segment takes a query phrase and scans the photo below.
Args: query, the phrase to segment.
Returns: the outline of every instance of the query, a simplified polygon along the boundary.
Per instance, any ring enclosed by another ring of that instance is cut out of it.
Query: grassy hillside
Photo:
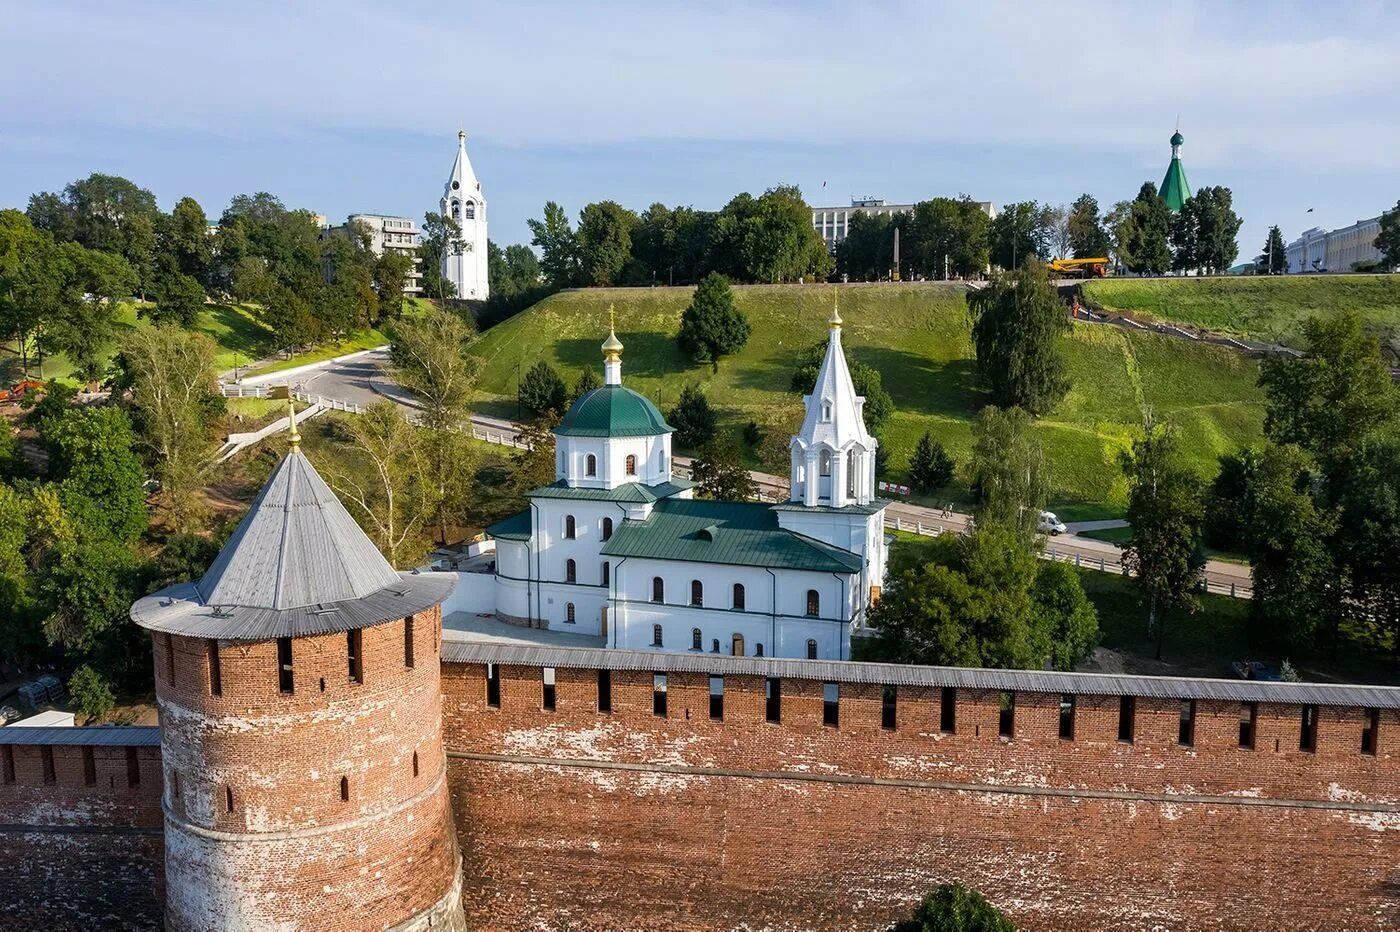
[[[1400,325],[1400,275],[1322,275],[1310,276],[1133,279],[1121,278],[1087,281],[1082,288],[1088,301],[1110,309],[1130,311],[1160,319],[1187,323],[1223,333],[1301,347],[1301,324],[1307,317],[1348,308],[1358,310],[1365,318],[1387,328]]]
[[[607,333],[608,305],[616,303],[625,382],[669,410],[687,381],[701,384],[727,424],[737,427],[752,418],[763,423],[777,407],[795,400],[786,392],[797,352],[824,338],[832,297],[830,286],[737,286],[736,299],[754,327],[745,351],[722,361],[718,372],[690,364],[674,344],[680,315],[690,299],[691,289],[590,289],[557,294],[485,333],[472,350],[487,361],[479,389],[478,411],[514,417],[517,377],[540,358],[548,359],[571,381],[585,364],[601,368],[599,345]],[[1056,505],[1079,503],[1078,514],[1113,514],[1122,508],[1124,491],[1116,461],[1141,422],[1144,405],[1180,425],[1187,454],[1204,475],[1213,474],[1217,455],[1260,437],[1262,418],[1256,363],[1237,354],[1152,334],[1129,334],[1112,328],[1078,324],[1065,343],[1073,386],[1067,399],[1036,426],[1053,465]],[[972,385],[972,347],[963,287],[949,284],[847,285],[839,294],[849,356],[878,368],[898,410],[885,432],[892,479],[903,475],[914,444],[925,429],[942,439],[962,462],[969,452],[971,421],[984,402]]]

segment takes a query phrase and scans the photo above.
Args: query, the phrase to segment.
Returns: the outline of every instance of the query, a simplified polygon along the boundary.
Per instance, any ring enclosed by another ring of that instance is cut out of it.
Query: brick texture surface
[[[82,747],[51,746],[52,771],[46,767],[41,747],[9,744],[1,749],[13,764],[13,777],[0,780],[0,929],[159,929],[163,897],[163,847],[160,804],[160,757],[158,748],[132,748],[136,766],[134,775],[129,768],[127,747],[92,747],[90,770]]]
[[[782,681],[779,723],[768,723],[762,679],[726,677],[721,720],[712,720],[708,677],[671,675],[665,718],[654,715],[652,675],[613,671],[610,714],[598,712],[595,671],[558,670],[554,710],[545,709],[540,668],[501,667],[499,709],[486,703],[486,670],[478,664],[444,666],[444,721],[470,920],[490,928],[885,928],[939,881],[958,879],[984,891],[1026,928],[1391,928],[1400,922],[1400,818],[1395,746],[1400,720],[1383,715],[1379,755],[1362,754],[1360,709],[1320,709],[1316,752],[1299,750],[1301,709],[1259,706],[1253,750],[1239,747],[1241,707],[1230,703],[1197,703],[1190,747],[1182,745],[1180,703],[1138,699],[1131,743],[1119,741],[1119,703],[1115,697],[1078,697],[1071,741],[1060,737],[1060,695],[1016,694],[1011,736],[1001,735],[1001,695],[966,691],[957,694],[955,733],[940,732],[941,693],[908,689],[895,694],[894,729],[883,728],[881,687],[842,684],[837,725],[824,724],[821,682]]]

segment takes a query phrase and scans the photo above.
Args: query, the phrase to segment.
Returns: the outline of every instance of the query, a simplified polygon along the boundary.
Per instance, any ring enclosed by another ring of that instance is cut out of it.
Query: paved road
[[[347,362],[327,363],[324,367],[302,374],[295,379],[308,394],[364,406],[387,396],[409,408],[415,406],[411,395],[388,380],[382,367],[388,356],[386,349]],[[965,533],[970,516],[896,500],[886,510],[887,525],[928,535],[950,531]],[[1046,539],[1046,556],[1109,571],[1121,569],[1121,549],[1114,544],[1071,534]],[[1206,579],[1212,592],[1248,597],[1252,589],[1250,569],[1245,565],[1212,559],[1206,566]],[[489,442],[514,446],[521,426],[505,419],[474,415],[471,419],[476,437]],[[787,478],[755,471],[751,473],[765,500],[785,498],[788,492]],[[1072,530],[1124,526],[1124,521],[1080,522]],[[678,472],[689,475],[691,459],[677,455],[674,462]]]

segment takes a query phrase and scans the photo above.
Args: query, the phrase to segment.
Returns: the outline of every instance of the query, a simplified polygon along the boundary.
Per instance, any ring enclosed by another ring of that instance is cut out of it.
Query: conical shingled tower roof
[[[280,610],[365,598],[380,589],[400,583],[400,577],[366,535],[302,453],[294,450],[283,459],[222,551],[196,587],[205,605],[238,606]]]
[[[413,614],[441,602],[453,588],[455,573],[399,573],[388,563],[295,444],[270,478],[217,558],[198,582],[175,585],[138,601],[131,609],[131,618],[144,627],[178,634],[236,640],[253,640],[329,632],[371,625]]]
[[[876,443],[866,428],[863,417],[864,397],[857,394],[841,343],[842,320],[834,307],[829,323],[828,345],[812,393],[803,399],[806,407],[804,421],[791,443],[805,448],[822,445],[840,451],[853,442],[868,450],[875,449]]]

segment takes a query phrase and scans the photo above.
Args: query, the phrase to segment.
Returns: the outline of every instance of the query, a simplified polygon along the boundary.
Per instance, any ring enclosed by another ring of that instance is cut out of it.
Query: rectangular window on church
[[[1076,697],[1072,694],[1062,694],[1060,702],[1059,723],[1059,737],[1064,740],[1073,741],[1075,736],[1075,725]]]
[[[1363,727],[1361,745],[1363,754],[1374,756],[1378,753],[1380,717],[1380,709],[1372,708],[1364,710],[1365,722]]]

